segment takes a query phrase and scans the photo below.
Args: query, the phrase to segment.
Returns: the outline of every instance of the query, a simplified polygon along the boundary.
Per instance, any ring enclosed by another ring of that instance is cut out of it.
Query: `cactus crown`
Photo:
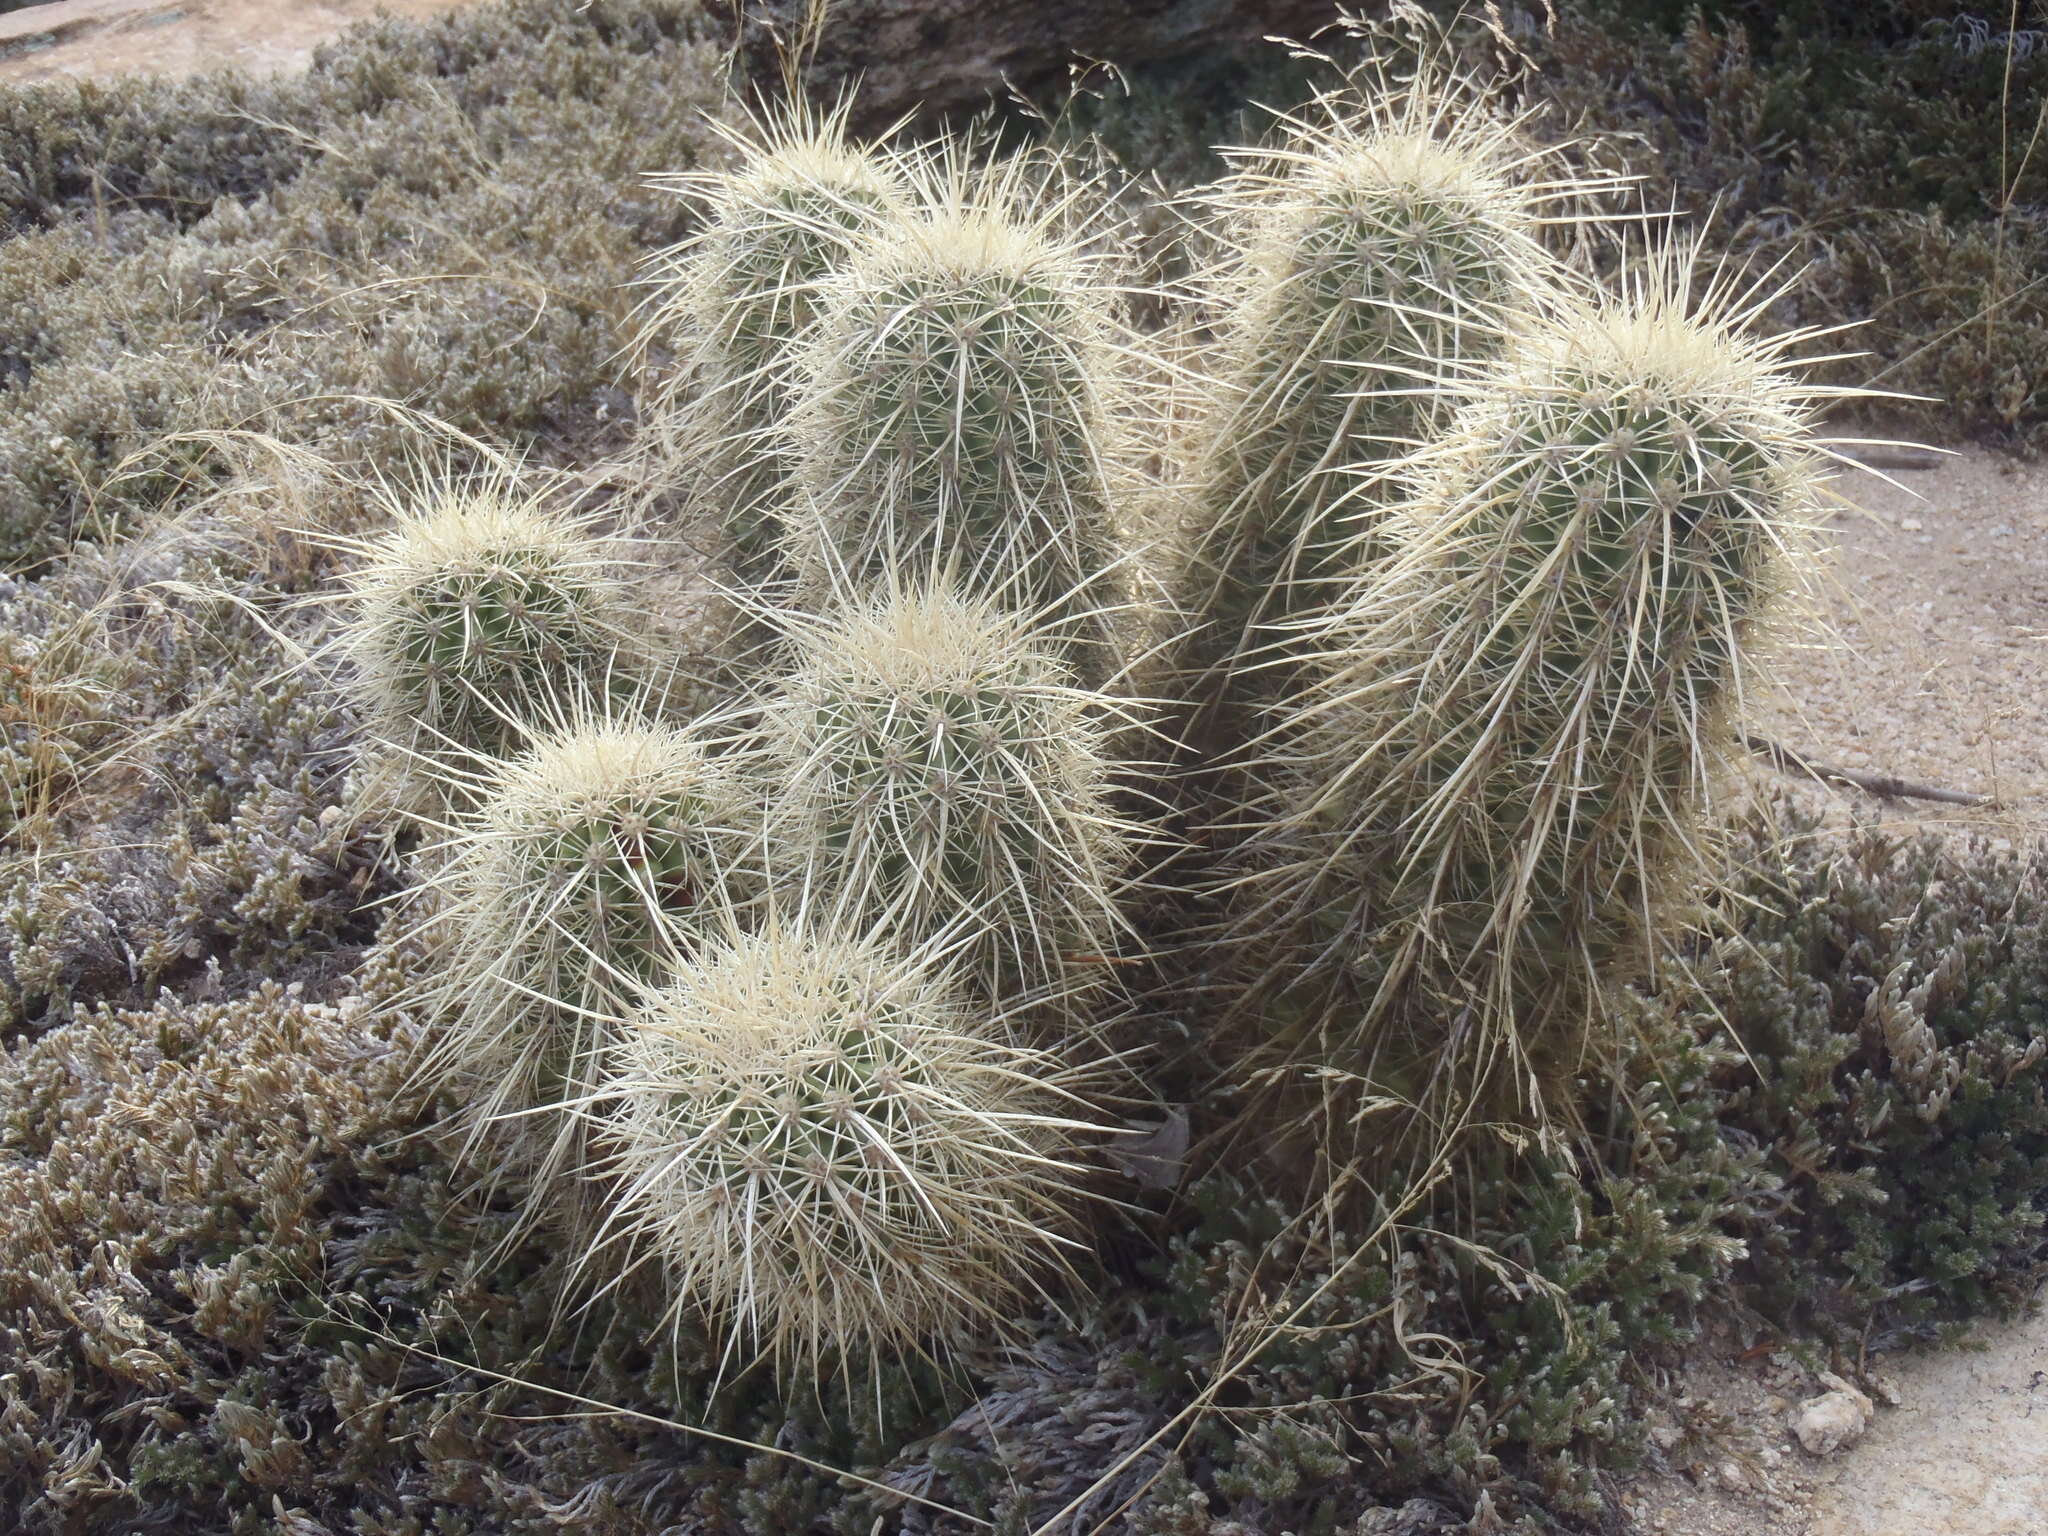
[[[496,770],[476,811],[458,824],[435,882],[443,903],[430,921],[442,936],[449,960],[437,988],[447,1028],[426,1061],[429,1075],[459,1085],[469,1102],[472,1137],[492,1122],[581,1098],[593,1091],[618,1018],[695,947],[708,916],[744,906],[753,893],[740,789],[687,733],[662,725],[611,717],[574,723],[537,739],[530,751]],[[549,1171],[574,1154],[578,1121],[556,1114],[541,1121]]]
[[[704,203],[703,231],[655,259],[673,278],[646,331],[643,346],[680,325],[689,335],[690,367],[666,389],[652,414],[672,459],[700,452],[709,462],[690,466],[708,498],[717,503],[743,565],[757,564],[775,548],[790,467],[780,434],[791,403],[789,372],[795,350],[815,319],[818,286],[860,232],[904,206],[905,181],[894,158],[852,145],[845,139],[845,107],[821,116],[800,106],[756,124],[756,134],[726,130],[744,159],[739,170],[676,179],[673,185]]]
[[[901,179],[887,160],[830,137],[791,138],[768,149],[721,185],[706,230],[693,252],[702,262],[690,290],[696,319],[741,359],[765,367],[806,328],[812,316],[812,290],[849,240],[883,213],[900,207],[904,195]]]
[[[782,1367],[816,1375],[834,1360],[871,1363],[880,1352],[1000,1319],[1035,1273],[1060,1265],[1062,1210],[1079,1169],[1065,1153],[1081,1127],[1062,1115],[1067,1074],[1052,1060],[1003,1042],[940,974],[873,939],[816,938],[774,926],[681,965],[670,988],[651,999],[620,1047],[610,1130],[622,1192],[616,1237],[660,1259],[675,1278],[675,1294],[703,1308],[740,1338],[767,1346]]]
[[[1815,394],[1782,372],[1784,354],[1801,336],[1750,339],[1722,296],[1690,304],[1676,274],[1650,275],[1625,297],[1571,310],[1521,336],[1500,372],[1481,387],[1422,473],[1418,497],[1397,513],[1405,540],[1445,590],[1443,602],[1475,604],[1488,638],[1480,655],[1499,655],[1503,636],[1547,636],[1582,665],[1645,683],[1666,663],[1731,668],[1742,628],[1801,567],[1816,476],[1808,402]],[[1731,670],[1715,687],[1740,681]]]
[[[1113,414],[1107,400],[1115,385],[1108,296],[1072,243],[1059,238],[1049,217],[1028,223],[1008,212],[1015,176],[942,188],[932,212],[889,222],[829,281],[823,315],[808,352],[806,397],[796,417],[803,481],[816,507],[796,554],[816,574],[840,573],[867,584],[889,572],[940,573],[1029,610],[1061,614],[1080,634],[1096,631],[1108,598],[1102,575],[1117,565],[1119,541],[1112,517]]]
[[[638,620],[628,600],[613,552],[582,520],[558,514],[497,484],[443,488],[400,519],[392,532],[372,544],[350,582],[358,613],[349,638],[370,733],[388,745],[430,760],[456,764],[509,755],[518,749],[524,726],[558,717],[568,708],[630,691],[642,673]]]
[[[768,748],[789,786],[778,847],[810,849],[807,879],[847,915],[880,924],[917,943],[951,929],[970,934],[968,964],[992,992],[1069,980],[1068,951],[1100,949],[1114,931],[1113,889],[1127,855],[1128,831],[1108,811],[1105,725],[1091,695],[1071,687],[1067,670],[1029,640],[1024,622],[991,602],[938,587],[868,598],[798,630],[795,665],[765,714]]]
[[[1233,315],[1225,367],[1226,393],[1200,433],[1195,471],[1204,605],[1214,616],[1210,663],[1257,644],[1259,626],[1287,620],[1325,600],[1347,567],[1383,559],[1391,552],[1380,525],[1385,463],[1439,430],[1449,418],[1457,380],[1494,354],[1519,315],[1546,303],[1559,278],[1537,235],[1543,203],[1577,184],[1530,182],[1514,129],[1458,84],[1424,79],[1387,98],[1321,101],[1322,119],[1286,118],[1280,149],[1239,152],[1249,162],[1217,199],[1238,254],[1214,279],[1220,311]]]

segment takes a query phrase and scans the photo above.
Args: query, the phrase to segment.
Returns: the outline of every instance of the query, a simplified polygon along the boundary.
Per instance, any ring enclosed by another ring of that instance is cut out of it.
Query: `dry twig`
[[[1804,755],[1766,738],[1744,732],[1740,738],[1743,746],[1784,773],[1833,785],[1847,785],[1884,799],[1916,799],[1972,807],[1991,806],[1993,797],[1920,784],[1889,775],[1873,774],[1815,763]]]

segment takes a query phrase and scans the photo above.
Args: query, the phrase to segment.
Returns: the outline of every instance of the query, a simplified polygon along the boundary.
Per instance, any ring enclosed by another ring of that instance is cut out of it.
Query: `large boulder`
[[[1304,38],[1337,18],[1337,0],[835,0],[828,8],[805,81],[814,96],[829,101],[851,82],[860,87],[854,125],[874,130],[909,112],[925,117],[982,105],[993,94],[1014,87],[1028,91],[1064,79],[1071,64],[1101,61],[1128,66],[1277,35]],[[742,55],[755,78],[772,82],[780,72],[780,54],[802,36],[811,0],[734,0]]]

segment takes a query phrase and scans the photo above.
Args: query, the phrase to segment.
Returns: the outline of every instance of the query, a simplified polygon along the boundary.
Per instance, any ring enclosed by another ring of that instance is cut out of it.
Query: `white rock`
[[[1802,1403],[1792,1428],[1802,1447],[1812,1456],[1826,1456],[1858,1440],[1868,1428],[1875,1410],[1870,1398],[1839,1376],[1824,1372],[1820,1379],[1829,1390]]]

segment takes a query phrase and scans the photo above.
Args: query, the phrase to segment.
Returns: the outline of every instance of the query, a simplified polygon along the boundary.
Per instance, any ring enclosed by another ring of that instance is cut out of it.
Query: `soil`
[[[1635,1479],[1625,1498],[1642,1531],[1661,1536],[2038,1536],[2048,1533],[2048,1311],[2023,1321],[1982,1327],[1961,1348],[1871,1358],[1847,1375],[1877,1402],[1875,1419],[1862,1440],[1825,1458],[1801,1450],[1789,1428],[1803,1401],[1825,1390],[1811,1370],[1782,1353],[1748,1360],[1732,1343],[1703,1351],[1688,1377],[1685,1406],[1652,1426],[1652,1439],[1671,1447],[1657,1458],[1663,1465]]]
[[[1889,466],[1881,472],[1846,470],[1831,487],[1832,513],[1824,521],[1819,622],[1775,663],[1782,684],[1751,699],[1748,729],[1813,762],[1985,797],[1989,803],[1971,808],[1927,800],[1881,801],[1850,791],[1835,803],[2024,839],[2048,826],[2048,495],[2048,463],[2021,463],[1978,448],[1947,453],[1861,450]]]
[[[1851,469],[1838,480],[1823,531],[1825,578],[1817,626],[1777,661],[1782,683],[1750,698],[1745,728],[1815,763],[1985,798],[1979,805],[1872,796],[1851,788],[1820,789],[1836,815],[1879,815],[2032,842],[2048,824],[2048,464],[2019,464],[1980,449],[1957,453],[1856,449],[1883,462],[1882,473]],[[1845,1373],[1880,1403],[1865,1438],[1825,1459],[1807,1455],[1789,1433],[1799,1402],[1823,1390],[1808,1366],[1782,1354],[1752,1357],[1731,1341],[1700,1350],[1677,1410],[1653,1426],[1657,1464],[1629,1484],[1625,1497],[1642,1530],[1678,1536],[2048,1536],[2048,1311],[2030,1320],[1980,1329],[1968,1349],[1851,1361]],[[260,71],[299,67],[326,36],[380,12],[416,17],[450,8],[450,0],[63,0],[0,16],[0,83],[145,70],[178,73],[226,63]]]
[[[303,67],[318,44],[349,26],[384,14],[417,18],[451,8],[458,0],[58,0],[0,15],[0,83],[20,83],[69,77],[95,78],[126,72],[189,73],[229,65],[255,73]]]

